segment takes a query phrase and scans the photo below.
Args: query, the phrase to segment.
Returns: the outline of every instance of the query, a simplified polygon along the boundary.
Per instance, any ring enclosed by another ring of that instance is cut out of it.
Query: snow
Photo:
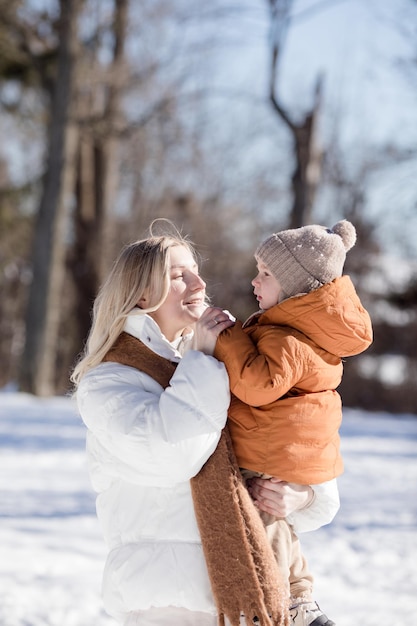
[[[94,509],[94,494],[90,486],[84,449],[85,429],[70,398],[38,399],[23,393],[2,392],[0,398],[0,625],[6,626],[115,626],[115,622],[103,612],[100,595],[100,586],[105,550]],[[345,462],[345,473],[339,480],[342,504],[341,509],[333,523],[315,532],[301,535],[301,541],[315,579],[315,596],[322,608],[339,626],[366,625],[410,626],[416,622],[417,590],[417,417],[368,413],[346,409],[342,431],[342,446]]]

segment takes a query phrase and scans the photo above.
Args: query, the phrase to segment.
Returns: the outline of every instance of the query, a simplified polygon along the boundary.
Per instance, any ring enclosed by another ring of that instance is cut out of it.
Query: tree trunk
[[[61,0],[60,7],[59,47],[56,75],[51,103],[47,167],[34,237],[33,258],[33,276],[29,296],[26,320],[26,339],[20,370],[19,383],[21,390],[39,395],[49,395],[54,393],[55,358],[58,336],[61,291],[63,287],[65,246],[64,242],[65,224],[71,199],[69,191],[72,186],[74,153],[76,141],[74,128],[69,121],[74,66],[77,53],[77,22],[82,0]]]
[[[76,202],[74,214],[75,226],[75,240],[68,263],[76,289],[73,315],[76,320],[75,340],[69,360],[71,365],[84,344],[91,322],[91,309],[100,284],[108,270],[107,263],[112,258],[113,234],[111,215],[114,209],[120,166],[119,149],[124,121],[121,110],[121,92],[126,81],[124,52],[127,24],[128,0],[115,0],[114,6],[113,25],[114,42],[112,63],[108,69],[104,85],[97,83],[89,85],[89,90],[81,103],[82,117],[92,118],[91,108],[97,111],[99,101],[105,103],[100,112],[99,124],[93,124],[79,135],[78,160],[76,188]]]
[[[312,210],[316,193],[321,177],[322,155],[317,143],[317,123],[320,111],[321,80],[317,85],[315,102],[312,109],[306,114],[302,123],[298,125],[291,125],[296,165],[292,177],[293,201],[290,220],[290,228],[297,228],[310,223],[312,219]]]
[[[322,78],[317,81],[314,104],[312,108],[305,115],[303,120],[297,124],[293,122],[281,103],[277,93],[277,86],[278,64],[282,46],[290,21],[290,12],[292,5],[292,0],[269,0],[271,15],[271,31],[272,39],[270,77],[270,99],[274,110],[286,125],[292,136],[295,161],[295,166],[292,178],[293,201],[289,223],[291,228],[297,228],[311,222],[312,209],[317,189],[321,176],[322,155],[317,142],[317,124],[321,106]]]
[[[105,114],[106,126],[108,130],[102,142],[99,143],[97,156],[100,167],[100,177],[96,182],[101,183],[100,189],[102,195],[97,197],[101,204],[101,210],[103,215],[100,241],[99,246],[101,254],[99,258],[99,275],[101,283],[108,270],[108,261],[114,257],[112,227],[110,216],[114,207],[119,180],[119,173],[120,163],[119,152],[124,121],[121,105],[121,98],[123,87],[126,82],[125,44],[127,28],[129,0],[115,0],[113,27],[114,40],[112,64],[110,70],[110,79]]]

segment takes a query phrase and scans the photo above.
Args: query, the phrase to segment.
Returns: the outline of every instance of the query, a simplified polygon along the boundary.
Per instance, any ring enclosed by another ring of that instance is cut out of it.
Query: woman
[[[87,447],[93,488],[98,492],[97,512],[109,551],[103,578],[103,597],[106,610],[125,626],[217,626],[217,611],[197,523],[190,479],[203,474],[200,470],[218,446],[225,423],[230,397],[225,366],[212,357],[218,334],[233,323],[222,309],[206,307],[205,283],[200,277],[193,247],[177,233],[157,236],[151,235],[126,247],[116,261],[94,304],[93,321],[85,352],[75,369],[72,378],[77,388],[77,399],[81,415],[88,428]],[[310,496],[309,487],[291,491],[293,510],[300,507]],[[257,486],[257,498],[268,492],[265,505],[268,510],[275,510],[274,489],[260,490]],[[318,511],[323,503],[317,496]]]

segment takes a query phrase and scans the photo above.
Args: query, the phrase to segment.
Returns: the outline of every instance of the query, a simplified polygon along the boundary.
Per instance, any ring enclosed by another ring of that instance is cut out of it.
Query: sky
[[[389,166],[378,165],[366,180],[367,214],[375,224],[374,231],[385,250],[399,257],[417,258],[417,63],[417,2],[410,0],[294,0],[293,18],[285,39],[278,69],[278,94],[283,105],[294,121],[311,108],[318,75],[324,76],[324,103],[319,140],[325,148],[339,141],[348,172],[357,183],[362,169],[371,162],[388,161]],[[238,129],[233,125],[246,122],[247,128],[266,125],[265,118],[271,118],[269,135],[253,143],[252,148],[239,154],[238,162],[247,160],[249,172],[254,160],[267,163],[278,143],[290,154],[291,146],[285,143],[285,132],[275,133],[274,127],[286,128],[268,109],[269,23],[266,0],[246,0],[245,5],[251,7],[238,18],[233,14],[224,33],[224,46],[212,53],[211,79],[219,91],[223,89],[251,95],[264,103],[256,116],[251,108],[237,116],[235,107],[230,107],[231,115],[228,119],[226,106],[219,106],[236,136]],[[315,219],[320,220],[330,210],[337,211],[338,207],[329,205],[333,199],[315,207]],[[389,146],[414,156],[408,159],[384,157],[384,150]],[[291,174],[291,158],[278,161],[277,176],[284,172],[287,179]]]
[[[362,148],[368,143],[395,142],[416,146],[417,128],[415,107],[417,103],[417,70],[415,66],[417,19],[417,3],[409,0],[294,0],[291,21],[282,46],[281,60],[278,66],[278,90],[284,104],[291,110],[302,111],[310,106],[317,77],[323,74],[327,112],[337,115],[343,121],[342,137],[345,144],[359,143]],[[231,14],[229,26],[224,32],[224,47],[219,47],[223,62],[217,57],[212,68],[212,80],[225,87],[233,85],[247,91],[268,97],[270,23],[267,0],[246,0],[240,15]],[[232,28],[234,23],[241,37]],[[225,62],[228,47],[230,52]]]
[[[325,112],[321,137],[325,146],[340,140],[344,157],[353,178],[370,159],[379,159],[389,144],[414,153],[414,159],[392,159],[388,167],[378,167],[366,182],[367,214],[375,226],[374,230],[385,249],[397,256],[417,259],[417,62],[417,2],[413,0],[294,0],[294,15],[287,35],[279,68],[279,92],[284,105],[294,115],[303,113],[311,106],[314,86],[319,74],[324,74]],[[188,62],[191,86],[206,89],[211,103],[199,104],[194,113],[195,125],[207,121],[213,131],[208,133],[211,156],[215,164],[225,152],[232,164],[227,170],[226,179],[237,198],[242,185],[242,196],[248,195],[245,186],[252,186],[259,170],[264,171],[276,160],[276,177],[288,184],[292,171],[291,142],[284,126],[273,113],[268,102],[269,33],[268,0],[217,0],[212,4],[225,9],[222,19],[207,20],[207,3],[196,2],[196,19],[185,21],[180,32],[184,41],[178,41],[178,34],[173,34],[172,55],[180,54],[178,63]],[[0,152],[9,158],[12,177],[17,181],[25,179],[29,169],[40,170],[39,135],[21,136],[21,144],[10,141],[4,143]],[[203,32],[208,38],[215,37],[213,45],[205,51],[204,58],[189,52],[185,42],[203,39]],[[315,209],[314,220],[323,220],[330,210],[338,212],[333,199],[323,198]],[[0,123],[0,131],[8,134],[10,121],[5,117]],[[187,5],[186,0],[177,0],[178,6]],[[193,180],[194,174],[191,167],[188,174]],[[210,123],[204,116],[211,114]]]
[[[95,515],[94,500],[87,469],[85,450],[85,429],[71,399],[62,397],[44,399],[4,390],[0,395],[0,626],[116,626],[115,621],[103,612],[100,594],[100,581],[105,558],[105,548]],[[417,554],[417,416],[366,413],[359,410],[345,409],[341,433],[345,472],[339,480],[341,509],[332,523],[317,531],[300,535],[302,545],[315,579],[315,597],[323,610],[338,626],[382,626],[413,626],[416,618]]]

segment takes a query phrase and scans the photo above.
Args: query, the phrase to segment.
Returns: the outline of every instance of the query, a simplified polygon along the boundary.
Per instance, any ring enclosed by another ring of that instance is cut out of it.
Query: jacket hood
[[[309,293],[292,297],[248,319],[245,325],[250,325],[255,318],[261,326],[271,324],[291,327],[301,332],[310,338],[318,345],[328,352],[341,358],[356,355],[367,349],[372,342],[372,327],[370,317],[362,305],[351,280],[349,276],[345,275]]]

